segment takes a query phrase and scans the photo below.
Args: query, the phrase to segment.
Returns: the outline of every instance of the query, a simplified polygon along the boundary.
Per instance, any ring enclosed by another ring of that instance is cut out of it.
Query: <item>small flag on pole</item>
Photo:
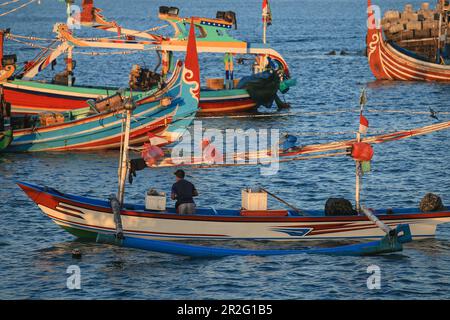
[[[367,118],[362,115],[362,112],[360,115],[360,121],[359,132],[362,134],[366,134],[368,130],[369,126],[369,122]]]
[[[272,24],[272,16],[270,6],[268,0],[263,0],[262,7],[262,11],[263,23],[270,25]]]

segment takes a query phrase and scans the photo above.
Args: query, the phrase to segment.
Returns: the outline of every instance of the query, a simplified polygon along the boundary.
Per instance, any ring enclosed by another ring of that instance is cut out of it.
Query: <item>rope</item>
[[[97,56],[116,55],[122,55],[135,54],[141,52],[152,51],[157,50],[159,49],[155,46],[156,47],[152,47],[141,50],[133,50],[123,51],[103,52],[93,52],[95,51],[89,52],[77,51],[73,51],[74,54],[86,55],[93,56]]]
[[[116,55],[122,55],[135,54],[141,52],[152,51],[157,50],[159,49],[155,46],[153,47],[148,48],[141,50],[132,50],[124,51],[102,52],[89,52],[77,51],[73,51],[74,54],[84,55],[95,56]],[[50,48],[40,45],[16,39],[17,37],[18,39],[17,35],[12,37],[8,36],[8,39],[21,44],[29,46],[33,48],[36,48],[44,50],[50,50],[54,51],[55,49],[54,48]],[[32,38],[30,37],[22,37],[25,38]],[[43,37],[42,40],[44,40]]]
[[[332,115],[340,113],[353,113],[360,112],[359,108],[357,109],[339,109],[332,111],[321,111],[303,112],[303,111],[284,113],[275,113],[277,112],[269,113],[256,114],[236,115],[210,116],[199,116],[203,119],[223,119],[246,118],[256,118],[275,117],[279,117],[301,115]],[[379,109],[372,109],[370,110],[366,110],[366,112],[373,113],[395,113],[410,114],[415,115],[426,114],[431,115],[430,111],[413,111],[405,110],[385,109],[387,110]],[[438,111],[435,113],[442,115],[450,115],[450,112],[442,111]]]
[[[10,0],[12,1],[8,1],[0,4],[0,8],[1,7],[14,3],[15,3],[21,0]]]
[[[10,34],[12,33],[8,34],[8,38],[14,38],[25,39],[35,41],[53,41],[56,39],[42,38],[31,36],[27,36],[12,34]]]
[[[8,37],[8,39],[21,44],[29,46],[35,48],[46,50],[50,50],[54,51],[56,49],[50,48],[49,48],[45,46],[38,45],[33,43],[27,42],[20,40]]]
[[[0,17],[5,16],[16,11],[25,7],[33,3],[34,2],[39,1],[37,0],[30,0],[30,1],[19,6],[4,13],[0,14]],[[15,0],[11,0],[13,1]],[[10,3],[12,3],[11,1]]]

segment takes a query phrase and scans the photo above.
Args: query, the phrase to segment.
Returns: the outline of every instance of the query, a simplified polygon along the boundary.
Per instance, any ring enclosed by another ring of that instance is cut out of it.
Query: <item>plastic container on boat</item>
[[[253,189],[247,188],[249,189],[243,189],[242,192],[242,209],[251,211],[256,210],[267,210],[267,193],[262,191],[258,189]]]
[[[166,196],[165,192],[159,192],[154,189],[150,189],[146,194],[145,201],[145,206],[146,210],[166,211]]]

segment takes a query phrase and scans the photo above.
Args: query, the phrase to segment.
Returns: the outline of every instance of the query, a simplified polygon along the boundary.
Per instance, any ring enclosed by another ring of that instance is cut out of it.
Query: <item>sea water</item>
[[[46,185],[78,195],[103,198],[116,191],[118,153],[113,151],[94,154],[73,153],[19,154],[0,154],[0,299],[52,299],[173,299],[178,298],[207,299],[256,298],[289,299],[387,299],[450,298],[450,225],[439,226],[436,238],[407,244],[404,251],[394,255],[370,257],[289,256],[283,257],[229,257],[221,259],[193,259],[78,241],[41,214],[40,209],[14,184],[17,180]],[[274,24],[268,28],[268,43],[285,57],[298,84],[284,97],[291,104],[290,115],[259,118],[203,119],[203,127],[222,129],[277,128],[281,131],[299,135],[302,145],[352,138],[358,125],[358,113],[350,111],[358,107],[360,89],[366,86],[368,99],[366,113],[372,134],[429,125],[436,121],[427,114],[430,107],[437,112],[440,120],[449,120],[450,86],[446,84],[420,83],[376,83],[365,58],[366,2],[357,0],[321,1],[276,0],[271,3]],[[290,201],[298,208],[322,209],[328,197],[354,198],[354,162],[345,157],[282,164],[277,175],[261,176],[258,167],[229,167],[218,169],[186,170],[199,192],[198,205],[219,208],[239,208],[241,189],[259,185]],[[417,207],[422,196],[429,191],[439,194],[446,205],[450,205],[450,131],[375,146],[371,173],[364,177],[361,199],[369,207]],[[157,62],[153,52],[135,54],[92,57],[75,53],[77,84],[126,86],[129,69],[136,63],[151,67]],[[180,8],[180,15],[214,17],[217,11],[233,10],[237,13],[238,29],[233,32],[239,39],[261,43],[261,0],[219,2],[203,0],[191,1],[176,0],[169,3]],[[51,38],[53,23],[65,21],[64,1],[46,0],[0,18],[0,26],[16,34]],[[95,4],[104,10],[104,15],[127,27],[143,30],[165,24],[157,19],[158,7],[167,1],[124,1],[97,0]],[[145,191],[152,187],[168,193],[174,180],[172,169],[141,170],[131,186],[127,185],[127,201],[143,204]],[[223,76],[223,61],[220,55],[200,55],[202,78]],[[16,53],[20,62],[32,59],[38,51],[7,40],[6,53]],[[80,289],[70,289],[67,284],[73,270],[80,270]],[[383,9],[403,10],[404,0],[382,1]],[[373,270],[380,270],[379,289],[366,285]],[[106,35],[87,29],[74,31],[79,36]],[[237,67],[237,76],[247,75],[251,65]],[[72,258],[71,251],[76,248],[82,251],[82,260]],[[38,78],[50,79],[53,73],[48,69]],[[268,205],[273,208],[282,207],[271,199]],[[61,71],[64,65],[61,61],[54,72]],[[418,8],[421,1],[409,1]],[[338,55],[326,55],[334,49]]]

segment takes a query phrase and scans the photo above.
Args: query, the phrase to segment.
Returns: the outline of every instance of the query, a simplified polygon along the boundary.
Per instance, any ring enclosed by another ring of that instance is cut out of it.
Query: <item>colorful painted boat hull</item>
[[[399,51],[393,46],[384,40],[380,25],[375,22],[374,14],[369,12],[369,22],[373,22],[373,28],[369,27],[366,41],[367,45],[367,54],[370,68],[374,76],[379,80],[423,81],[427,81],[446,82],[450,81],[450,66],[437,64],[419,60]],[[371,1],[368,0],[368,6],[371,7]]]
[[[92,99],[99,99],[106,98],[117,90],[111,88],[77,87],[79,86],[70,87],[39,82],[35,81],[13,80],[3,84],[4,97],[7,102],[11,103],[13,114],[34,114],[46,111],[61,112],[68,111],[73,109],[87,107],[87,100]],[[228,113],[247,112],[256,109],[257,105],[250,97],[247,91],[243,89],[233,89],[229,90],[201,90],[199,109],[198,113]],[[137,92],[134,94],[138,95],[141,93]]]
[[[120,112],[110,111],[70,122],[35,128],[19,129],[14,131],[14,140],[3,152],[29,152],[52,151],[93,151],[116,148],[120,146],[122,134],[122,120]],[[150,133],[167,138],[167,143],[173,142],[192,121],[198,108],[198,101],[192,97],[190,90],[192,85],[185,85],[181,68],[182,64],[179,64],[176,72],[168,83],[166,88],[151,96],[136,101],[137,106],[133,113],[133,121],[131,122],[130,143],[132,145],[143,143],[149,139],[148,134]],[[170,106],[162,106],[159,99],[163,96],[172,98]]]
[[[196,215],[177,215],[173,208],[165,212],[154,212],[146,211],[143,206],[134,206],[125,204],[121,214],[122,223],[125,236],[148,239],[173,240],[231,240],[235,239],[254,240],[280,240],[287,241],[337,239],[379,239],[385,235],[378,227],[365,216],[343,216],[335,217],[325,216],[318,212],[312,212],[307,216],[300,216],[290,212],[288,216],[270,216],[266,211],[259,216],[241,216],[239,210],[226,210],[198,209]],[[111,234],[115,232],[115,225],[112,211],[109,202],[59,193],[57,191],[25,183],[19,183],[20,188],[39,206],[43,213],[58,225],[75,235],[82,238],[96,238],[97,234]],[[409,224],[413,238],[417,239],[434,237],[437,224],[450,222],[450,211],[426,213],[419,213],[413,209],[409,210],[403,209],[394,214],[379,214],[377,217],[392,227],[402,224]]]

